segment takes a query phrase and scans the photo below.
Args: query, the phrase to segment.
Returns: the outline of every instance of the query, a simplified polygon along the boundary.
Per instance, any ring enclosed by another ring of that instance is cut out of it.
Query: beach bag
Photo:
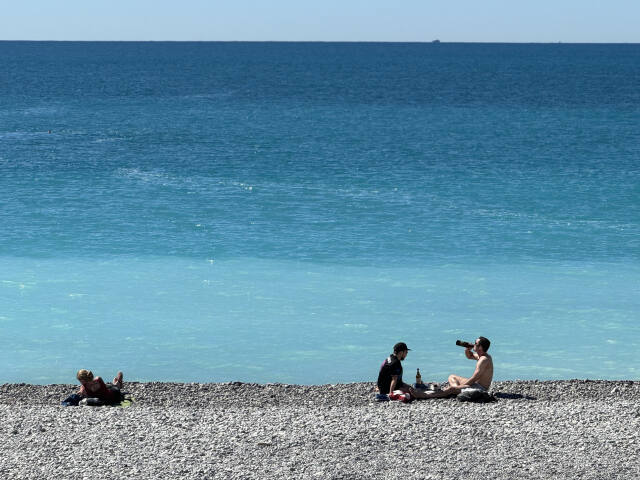
[[[474,388],[464,388],[457,396],[458,401],[463,402],[470,402],[481,403],[492,402],[497,400],[493,395],[483,390]]]
[[[64,400],[61,403],[62,406],[78,406],[82,398],[80,395],[76,394],[72,394]]]

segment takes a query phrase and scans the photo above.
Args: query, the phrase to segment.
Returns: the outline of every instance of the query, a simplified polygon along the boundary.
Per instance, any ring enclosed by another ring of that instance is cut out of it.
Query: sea
[[[4,42],[0,42],[0,382],[73,383],[77,369],[87,368],[109,380],[121,369],[127,381],[232,382],[327,384],[375,380],[380,365],[397,341],[405,341],[411,350],[403,365],[408,382],[419,367],[424,380],[443,382],[451,372],[469,377],[474,367],[454,341],[490,338],[496,379],[640,379],[640,44],[611,44],[84,42]]]

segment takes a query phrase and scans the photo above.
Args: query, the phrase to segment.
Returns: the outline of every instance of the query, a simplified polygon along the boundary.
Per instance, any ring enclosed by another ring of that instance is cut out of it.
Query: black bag
[[[457,397],[458,401],[463,402],[467,402],[484,403],[498,401],[492,394],[480,389],[470,388],[464,388],[461,392]]]
[[[62,407],[63,406],[78,406],[80,401],[83,400],[81,396],[77,394],[73,394],[61,402]]]

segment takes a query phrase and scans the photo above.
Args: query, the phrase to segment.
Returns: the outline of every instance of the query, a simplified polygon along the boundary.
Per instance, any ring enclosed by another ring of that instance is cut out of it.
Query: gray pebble
[[[417,401],[410,404],[375,402],[371,383],[313,386],[273,384],[262,385],[231,382],[223,384],[127,383],[125,387],[137,400],[130,408],[59,406],[59,402],[78,388],[72,385],[0,385],[0,413],[1,417],[0,472],[3,478],[134,478],[138,479],[201,478],[277,478],[281,479],[320,478],[462,478],[466,479],[557,478],[632,478],[640,476],[639,450],[640,440],[640,382],[574,381],[521,381],[495,382],[491,389],[499,401],[487,404],[464,404],[453,399]]]

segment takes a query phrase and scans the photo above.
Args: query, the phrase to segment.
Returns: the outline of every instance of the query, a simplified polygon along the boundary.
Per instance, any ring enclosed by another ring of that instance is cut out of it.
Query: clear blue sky
[[[452,1],[410,0],[393,2],[388,0],[113,0],[106,1],[87,0],[4,0],[0,17],[0,40],[133,40],[262,41],[429,41],[433,40],[471,42],[640,42],[640,0],[456,0]]]

